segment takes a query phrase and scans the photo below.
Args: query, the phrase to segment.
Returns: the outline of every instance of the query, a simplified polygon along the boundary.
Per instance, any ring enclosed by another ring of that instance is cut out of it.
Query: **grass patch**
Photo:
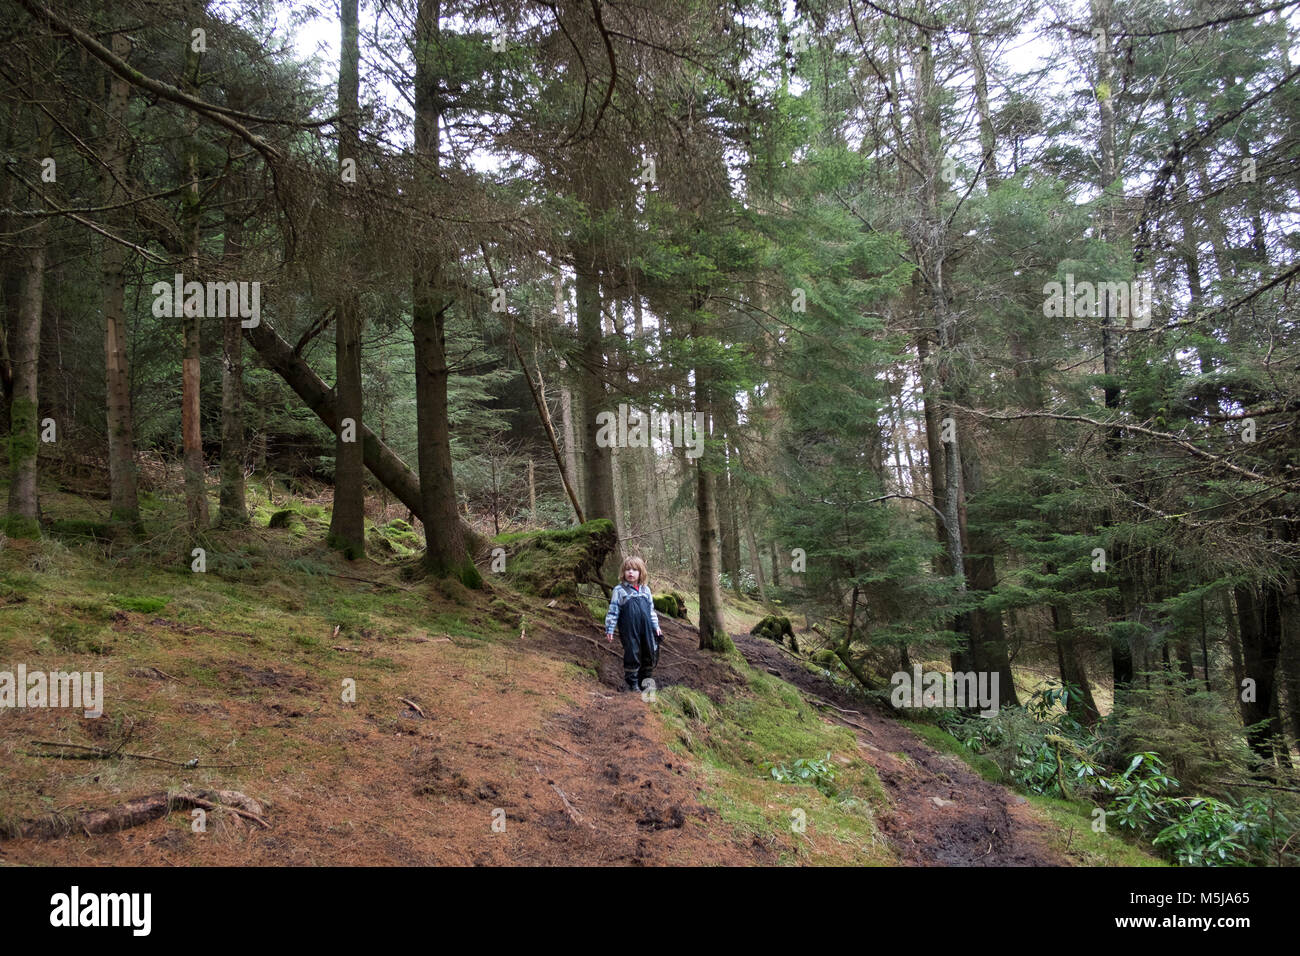
[[[789,684],[750,667],[736,656],[730,659],[746,679],[749,691],[718,702],[692,689],[673,685],[659,692],[657,711],[677,737],[672,749],[689,754],[704,767],[707,784],[701,796],[741,838],[765,844],[782,863],[883,865],[894,860],[875,824],[875,811],[888,801],[873,767],[858,756],[856,737],[850,729],[825,723]],[[813,760],[826,771],[800,781],[797,770]]]
[[[113,600],[113,604],[120,609],[148,614],[155,613],[162,610],[169,603],[168,599],[153,597],[118,597]]]
[[[1011,782],[1004,777],[1000,769],[992,760],[971,750],[935,724],[906,720],[901,720],[902,723],[937,751],[955,756],[963,761],[984,780],[993,783],[1010,786]]]
[[[1153,853],[1121,836],[1113,827],[1102,833],[1093,832],[1093,806],[1029,793],[1027,798],[1037,814],[1050,822],[1050,846],[1080,866],[1126,866],[1158,867],[1171,865]]]

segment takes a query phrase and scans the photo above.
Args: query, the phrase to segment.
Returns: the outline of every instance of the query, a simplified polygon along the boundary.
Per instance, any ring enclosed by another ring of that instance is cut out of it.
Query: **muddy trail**
[[[854,731],[862,757],[875,768],[891,802],[876,820],[902,863],[917,866],[1068,866],[1068,862],[1049,848],[1045,825],[1034,816],[1023,796],[984,780],[958,758],[935,751],[891,715],[867,707],[827,679],[811,671],[778,644],[746,634],[732,634],[733,641],[751,665],[791,683],[830,720]],[[570,715],[568,732],[605,738],[600,728],[612,718],[629,745],[608,747],[611,772],[632,759],[643,740],[644,706],[637,696],[615,691],[622,679],[621,651],[599,639],[603,629],[578,614],[569,614],[572,630],[548,632],[547,641],[577,653],[582,645],[600,647],[599,674],[609,693],[579,714]],[[744,682],[729,666],[699,649],[696,627],[664,617],[665,641],[655,678],[662,687],[680,683],[714,698],[744,692]],[[677,793],[671,806],[654,800],[668,791],[663,782],[642,787],[638,796],[661,816],[678,814]],[[618,804],[622,800],[605,793],[601,802]],[[661,765],[671,763],[671,755],[653,761]],[[605,782],[615,784],[619,778],[610,775]]]
[[[1052,866],[1069,864],[1047,848],[1045,826],[1033,816],[1024,797],[981,778],[958,758],[936,752],[899,722],[857,701],[827,679],[808,670],[773,641],[738,633],[733,639],[750,664],[782,678],[799,689],[829,719],[855,731],[863,758],[874,766],[890,799],[891,807],[876,819],[903,862],[908,865],[984,866]]]

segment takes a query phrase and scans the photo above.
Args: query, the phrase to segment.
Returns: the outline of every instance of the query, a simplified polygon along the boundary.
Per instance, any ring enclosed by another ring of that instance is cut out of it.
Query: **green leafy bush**
[[[760,766],[768,771],[774,780],[784,783],[810,783],[829,796],[834,796],[834,786],[835,774],[831,766],[831,753],[827,752],[824,758],[799,758],[788,765],[783,762],[779,765],[765,762]]]

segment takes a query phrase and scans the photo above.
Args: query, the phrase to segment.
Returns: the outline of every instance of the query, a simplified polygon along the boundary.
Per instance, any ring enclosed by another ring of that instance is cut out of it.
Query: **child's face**
[[[630,583],[637,584],[639,577],[639,569],[630,566],[625,572],[625,579]]]

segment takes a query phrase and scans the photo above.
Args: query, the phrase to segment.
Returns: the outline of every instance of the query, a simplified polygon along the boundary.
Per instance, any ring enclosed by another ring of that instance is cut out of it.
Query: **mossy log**
[[[769,615],[757,623],[751,630],[751,635],[767,638],[779,644],[784,644],[783,638],[789,636],[791,649],[797,653],[799,649],[789,617]]]
[[[688,612],[685,598],[679,591],[672,591],[659,595],[654,598],[654,605],[657,612],[676,619],[688,620]]]
[[[613,523],[606,519],[597,519],[569,529],[528,532],[499,535],[490,542],[490,549],[504,548],[504,569],[499,573],[515,588],[524,593],[548,598],[565,596],[576,597],[578,585],[585,583],[600,583],[599,571],[606,558],[616,547],[617,541]],[[490,558],[488,568],[493,568],[496,560]]]

